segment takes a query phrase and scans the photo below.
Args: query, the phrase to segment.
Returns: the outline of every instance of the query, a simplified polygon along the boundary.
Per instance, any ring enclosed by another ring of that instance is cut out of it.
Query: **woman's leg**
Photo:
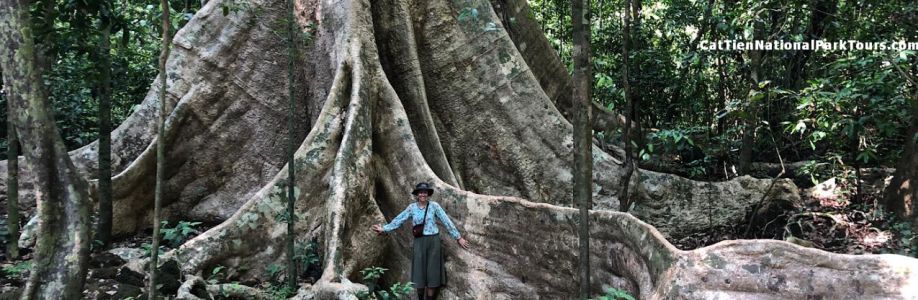
[[[423,300],[425,299],[424,294],[425,296],[425,288],[418,288],[417,291],[418,300]]]
[[[427,300],[434,300],[436,299],[436,295],[437,289],[436,287],[432,288],[428,288],[426,289],[427,293]]]

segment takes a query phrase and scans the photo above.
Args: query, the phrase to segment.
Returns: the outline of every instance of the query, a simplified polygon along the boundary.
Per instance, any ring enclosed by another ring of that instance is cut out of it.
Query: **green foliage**
[[[22,277],[31,267],[31,261],[22,261],[11,264],[2,264],[2,271],[5,277],[12,278]]]
[[[101,249],[104,248],[104,243],[100,240],[95,240],[95,239],[91,242],[90,247],[90,252],[93,252],[97,250],[97,249]]]
[[[220,265],[211,270],[211,271],[207,278],[207,282],[211,284],[217,284],[221,279],[225,279],[225,275],[224,272],[226,268],[225,266]]]
[[[269,279],[269,281],[274,282],[278,282],[280,276],[285,269],[283,265],[273,263],[266,266],[265,271]]]
[[[760,68],[754,68],[749,51],[714,51],[701,49],[701,41],[752,40],[757,25],[766,31],[768,40],[802,41],[810,39],[880,41],[914,40],[916,26],[897,21],[915,14],[918,9],[906,1],[890,1],[870,5],[870,10],[855,2],[759,1],[744,0],[730,5],[706,1],[643,1],[639,17],[633,20],[632,45],[630,51],[631,85],[639,102],[639,122],[643,128],[656,128],[659,132],[647,131],[646,143],[636,148],[644,163],[664,157],[677,164],[690,164],[676,173],[702,179],[733,177],[729,166],[737,163],[745,122],[751,121],[754,140],[752,151],[754,160],[777,163],[776,147],[787,162],[816,159],[823,169],[835,165],[831,160],[841,157],[841,167],[858,164],[862,167],[889,165],[900,156],[909,109],[905,80],[894,71],[893,64],[907,70],[918,62],[915,51],[765,51]],[[622,1],[600,1],[593,4],[591,15],[594,81],[592,99],[607,109],[621,113],[625,106],[622,85]],[[538,22],[564,64],[570,68],[572,47],[569,2],[557,0],[528,0],[533,18]],[[819,36],[812,36],[812,26],[820,26]],[[752,70],[757,70],[758,82],[752,82]]]
[[[220,285],[219,294],[225,298],[227,298],[234,293],[240,291],[244,288],[238,282],[234,282],[226,285]],[[216,284],[212,282],[211,284]]]
[[[892,221],[891,231],[893,234],[893,240],[889,242],[889,248],[899,250],[893,254],[915,257],[918,257],[918,236],[912,230],[911,224],[907,221],[903,221],[896,218],[894,214],[889,214],[888,218]],[[886,251],[881,251],[881,253],[889,253]]]
[[[151,243],[145,243],[141,244],[141,249],[143,249],[144,255],[144,257],[151,257],[153,247]],[[157,250],[157,252],[160,258],[167,251],[166,247],[160,244],[158,252]]]
[[[812,79],[801,91],[791,94],[797,103],[794,118],[783,123],[786,132],[797,136],[806,142],[810,149],[824,155],[831,151],[844,153],[844,159],[850,163],[857,162],[862,165],[875,165],[894,162],[905,138],[902,134],[906,130],[908,115],[909,101],[901,91],[892,66],[863,68],[868,65],[878,66],[888,59],[880,52],[864,54],[853,53],[839,59],[826,67],[834,72],[829,77]],[[905,59],[897,62],[906,63]],[[818,151],[826,148],[826,152]]]
[[[100,74],[97,63],[100,59],[98,48],[101,36],[100,16],[111,16],[112,25],[110,38],[111,46],[112,122],[116,125],[124,121],[144,99],[157,72],[157,63],[161,45],[159,41],[161,8],[158,0],[126,1],[109,1],[91,0],[81,1],[59,0],[33,1],[32,12],[33,27],[37,45],[47,50],[41,57],[46,60],[44,76],[44,84],[48,87],[49,99],[57,127],[68,149],[78,148],[96,139],[98,135],[98,102]],[[200,1],[170,0],[174,27],[176,31],[188,22],[200,5]],[[5,158],[6,139],[5,135],[0,138],[1,156]],[[1,109],[0,118],[6,119],[6,109]],[[2,122],[0,130],[6,132],[6,123]],[[0,98],[0,106],[6,107],[6,101]]]
[[[304,244],[300,243],[295,246],[293,261],[298,265],[297,270],[307,270],[311,266],[319,266],[320,258],[318,254],[318,243],[315,241]]]
[[[362,275],[365,282],[374,282],[378,280],[388,269],[380,267],[374,267],[369,267],[360,271],[361,275]]]
[[[636,300],[631,294],[626,291],[620,289],[608,287],[604,289],[606,293],[592,300],[615,300],[619,299],[626,300]]]
[[[294,255],[293,259],[295,264],[297,264],[297,270],[303,272],[310,269],[310,267],[321,269],[320,261],[320,257],[318,253],[318,243],[315,241],[307,243],[299,243],[294,246]],[[269,282],[279,284],[281,283],[282,276],[286,270],[286,265],[274,263],[265,266],[265,273]]]
[[[271,263],[264,268],[264,273],[267,280],[261,285],[269,295],[271,299],[286,299],[295,295],[296,290],[287,286],[284,281],[286,268],[285,264]],[[311,267],[320,268],[320,259],[318,253],[318,244],[315,240],[309,243],[297,244],[295,247],[294,262],[298,264],[297,269],[301,271],[307,270]],[[212,283],[218,281],[223,276],[225,280],[225,275],[221,275],[226,268],[219,266],[212,270],[208,281]]]
[[[388,290],[380,285],[379,281],[382,276],[389,269],[373,266],[375,267],[369,267],[360,271],[363,278],[363,282],[367,285],[368,290],[358,292],[354,295],[361,300],[370,300],[368,299],[381,300],[408,299],[411,294],[414,290],[413,284],[409,282],[403,283],[396,283],[391,285]]]
[[[279,300],[283,299],[287,299],[295,295],[297,291],[285,285],[271,285],[267,287],[266,291],[271,299],[277,299]]]
[[[201,224],[201,222],[195,222],[179,221],[175,227],[169,228],[168,225],[168,221],[162,221],[160,230],[162,235],[162,240],[168,243],[169,247],[175,248],[179,246],[183,243],[193,234],[197,233],[195,227]]]
[[[251,5],[248,1],[240,0],[230,0],[228,1],[224,1],[220,2],[220,7],[223,15],[226,16],[232,13],[235,14],[246,10],[251,9]]]

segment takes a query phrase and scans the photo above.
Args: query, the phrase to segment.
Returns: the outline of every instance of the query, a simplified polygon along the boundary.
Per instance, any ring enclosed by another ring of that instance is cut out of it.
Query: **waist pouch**
[[[424,231],[424,227],[426,223],[426,216],[429,210],[429,204],[428,202],[428,206],[425,210],[424,218],[422,220],[424,221],[420,224],[414,225],[412,229],[412,233],[415,238],[424,236],[423,231]]]

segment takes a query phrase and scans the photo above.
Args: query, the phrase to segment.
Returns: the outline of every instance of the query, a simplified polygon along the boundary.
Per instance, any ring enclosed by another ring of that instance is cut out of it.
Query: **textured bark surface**
[[[7,217],[6,224],[9,235],[9,240],[7,243],[7,253],[11,259],[19,259],[20,217],[20,211],[18,197],[18,162],[19,146],[18,135],[16,132],[12,117],[7,117],[7,127],[8,147],[7,151],[8,163],[6,170],[7,178],[6,183],[8,188],[5,193],[7,197]],[[8,102],[7,108],[11,111],[12,104]],[[5,94],[0,96],[5,97]]]
[[[90,245],[89,226],[89,213],[90,205],[87,184],[76,170],[55,125],[42,78],[42,70],[38,63],[31,29],[28,0],[16,0],[0,2],[0,66],[3,70],[4,89],[9,93],[10,117],[21,140],[26,163],[31,168],[34,182],[33,190],[38,206],[37,211],[43,216],[38,224],[38,235],[28,280],[22,292],[22,299],[77,299],[82,295]]]
[[[904,150],[900,159],[897,163],[895,172],[888,186],[885,191],[884,204],[904,219],[911,221],[913,229],[918,229],[918,186],[914,182],[918,177],[918,146],[914,139],[907,139],[904,146]],[[897,69],[902,75],[908,79],[912,86],[914,91],[911,95],[913,99],[911,113],[911,124],[906,137],[915,137],[918,133],[918,86],[909,75],[905,74],[901,69]]]
[[[100,21],[101,38],[99,40],[99,68],[100,80],[98,89],[100,89],[98,115],[99,120],[98,159],[98,197],[98,220],[93,239],[101,242],[104,247],[108,247],[111,241],[112,221],[111,164],[111,100],[112,96],[111,75],[111,54],[110,35],[112,26],[111,19],[108,14],[103,14]],[[109,10],[113,2],[105,1],[106,6]]]
[[[283,28],[283,0],[252,0],[252,8],[222,16],[220,0],[209,1],[176,37],[167,69],[169,114],[165,136],[153,139],[156,96],[148,96],[141,109],[113,133],[115,228],[124,233],[146,227],[152,200],[154,158],[151,151],[159,141],[167,147],[164,213],[171,218],[223,222],[166,255],[179,260],[188,275],[222,265],[237,271],[242,278],[266,278],[267,266],[284,260],[287,225],[276,217],[285,210],[283,192],[290,183],[296,185],[296,242],[319,241],[323,272],[317,283],[301,287],[299,298],[343,298],[361,288],[359,270],[369,266],[386,267],[388,281],[408,281],[410,235],[405,229],[387,237],[376,236],[369,227],[391,219],[410,202],[409,189],[421,180],[435,183],[434,201],[441,203],[473,246],[466,252],[444,236],[448,285],[440,293],[446,299],[571,298],[577,296],[577,213],[572,204],[572,126],[562,114],[557,100],[569,87],[546,88],[555,77],[571,82],[565,70],[544,67],[554,56],[544,37],[517,27],[532,24],[524,1],[364,0],[297,1],[295,11],[301,28],[313,37],[298,67],[307,80],[297,96],[303,123],[294,133],[300,142],[292,165],[285,165],[286,69],[283,40],[275,34]],[[603,285],[625,289],[643,298],[752,298],[756,297],[891,298],[916,297],[918,260],[892,255],[842,256],[775,241],[733,241],[691,251],[678,251],[663,238],[743,221],[747,210],[760,200],[771,181],[744,177],[724,182],[697,182],[666,174],[641,170],[641,184],[634,187],[634,216],[618,212],[618,181],[624,171],[618,160],[593,146],[593,209],[591,213],[592,294],[599,294]],[[800,200],[794,184],[781,180],[766,198],[768,202],[796,205]],[[95,160],[92,145],[70,153],[82,167]],[[296,168],[296,182],[285,180],[288,167]]]
[[[573,201],[578,208],[579,265],[580,299],[586,300],[591,297],[590,282],[591,274],[590,236],[589,232],[590,222],[589,211],[592,207],[592,129],[590,125],[591,115],[591,107],[592,67],[590,38],[591,34],[590,17],[590,0],[576,0],[571,2],[572,28],[573,49],[572,54],[574,66],[573,79],[574,85],[574,104],[573,139],[574,144],[573,155]],[[625,191],[622,198],[628,199]],[[626,138],[626,150],[628,139]],[[628,178],[629,174],[622,178]]]

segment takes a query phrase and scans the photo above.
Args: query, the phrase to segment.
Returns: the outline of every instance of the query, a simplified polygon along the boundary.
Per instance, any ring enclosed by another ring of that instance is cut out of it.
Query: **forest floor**
[[[684,236],[668,238],[678,249],[689,250],[714,244],[721,241],[736,239],[770,239],[783,240],[803,246],[844,254],[897,254],[914,257],[918,257],[918,239],[910,228],[909,224],[898,220],[894,214],[886,211],[879,204],[882,189],[866,188],[864,193],[860,195],[850,192],[856,189],[844,181],[833,178],[808,189],[801,190],[802,205],[792,210],[777,212],[764,218],[760,217],[750,223],[751,213],[747,213],[747,218],[740,224],[718,227]]]

